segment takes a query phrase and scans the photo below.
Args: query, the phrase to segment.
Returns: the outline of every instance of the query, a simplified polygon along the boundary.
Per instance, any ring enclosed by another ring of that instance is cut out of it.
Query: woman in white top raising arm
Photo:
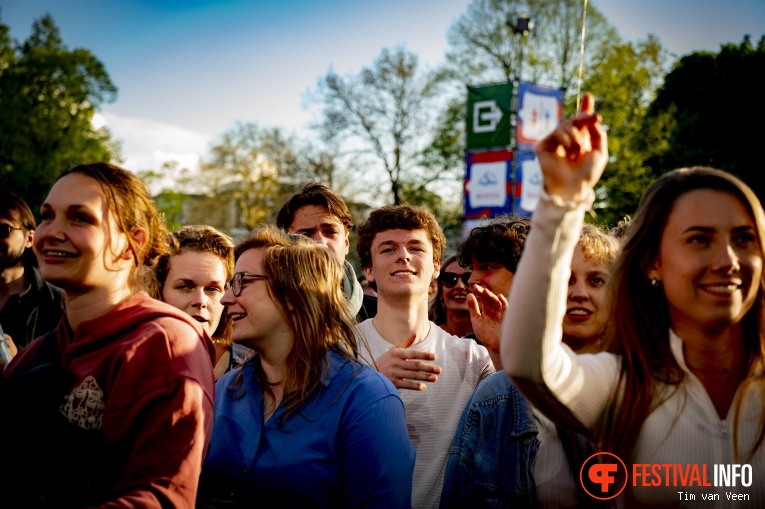
[[[551,418],[574,429],[591,433],[602,450],[617,454],[627,465],[627,493],[616,499],[619,506],[695,506],[705,493],[721,497],[707,507],[728,507],[732,493],[746,496],[753,507],[765,507],[765,485],[763,357],[765,346],[762,323],[764,312],[763,245],[765,217],[759,200],[745,183],[720,170],[698,167],[675,170],[660,177],[646,191],[625,236],[608,287],[613,311],[607,337],[609,354],[576,355],[561,342],[570,261],[586,211],[595,199],[593,190],[608,160],[606,135],[593,108],[593,97],[586,95],[580,115],[562,123],[536,147],[545,183],[509,298],[502,336],[501,351],[503,366],[529,399]],[[735,487],[713,486],[716,465],[748,464],[749,487],[739,480]],[[689,476],[695,467],[703,475],[698,483]],[[659,465],[644,471],[643,464]]]

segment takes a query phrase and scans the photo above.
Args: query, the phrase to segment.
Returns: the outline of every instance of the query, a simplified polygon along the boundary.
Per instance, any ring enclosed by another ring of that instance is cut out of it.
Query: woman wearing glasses
[[[381,374],[357,361],[357,345],[353,330],[354,319],[349,313],[341,290],[342,267],[328,250],[302,237],[288,234],[273,227],[263,227],[241,241],[235,250],[236,262],[234,277],[222,300],[233,322],[233,341],[253,349],[257,354],[242,367],[227,373],[217,382],[213,437],[200,482],[199,507],[247,507],[277,503],[285,507],[410,507],[414,451],[407,432],[403,405],[396,389]]]
[[[437,280],[438,286],[437,296],[430,308],[430,319],[448,333],[460,337],[465,337],[473,332],[467,301],[467,295],[471,293],[470,287],[468,283],[472,272],[459,265],[454,254],[445,259],[441,266],[440,274]]]
[[[143,289],[156,258],[167,252],[165,225],[143,183],[131,172],[106,163],[80,164],[64,171],[53,186],[41,208],[41,221],[33,241],[43,278],[64,290],[67,311],[57,328],[23,348],[4,371],[0,391],[3,408],[0,435],[5,437],[0,472],[4,484],[2,507],[193,507],[204,453],[211,433],[214,389],[212,365],[213,345],[197,321],[174,307],[151,298]]]

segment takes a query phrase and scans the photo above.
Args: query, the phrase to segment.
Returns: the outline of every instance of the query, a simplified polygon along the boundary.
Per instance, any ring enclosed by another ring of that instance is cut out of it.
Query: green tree
[[[765,69],[765,34],[754,45],[749,36],[745,36],[740,44],[724,44],[718,52],[695,52],[681,58],[666,78],[650,108],[645,125],[647,132],[656,122],[665,127],[664,137],[665,143],[657,155],[648,159],[648,164],[657,175],[676,168],[697,165],[708,165],[731,172],[749,184],[761,199],[765,201],[765,180],[762,176],[762,158],[760,153],[761,129],[754,128],[765,115],[765,101],[760,80],[756,77],[757,69]],[[674,121],[666,123],[666,118],[671,115]]]
[[[577,0],[473,0],[467,9],[449,28],[447,37],[450,47],[446,57],[447,63],[440,75],[463,84],[475,85],[483,83],[506,82],[517,78],[547,86],[571,91],[578,75],[582,20],[582,2]],[[618,33],[597,8],[590,3],[588,7],[585,52],[585,73],[589,72],[589,62],[607,46],[619,41]],[[516,34],[505,23],[520,13],[527,13],[535,23],[535,29],[527,36]]]
[[[668,53],[655,36],[648,36],[645,40],[612,45],[603,53],[596,56],[591,66],[592,70],[583,86],[584,90],[591,92],[596,96],[596,110],[602,115],[608,130],[610,161],[598,188],[598,200],[595,206],[600,221],[612,226],[622,217],[633,214],[644,191],[656,176],[646,164],[645,160],[657,154],[664,145],[660,124],[654,123],[650,129],[645,129],[643,121],[656,90],[664,77]],[[671,121],[671,117],[665,117],[661,125]]]
[[[117,91],[104,66],[89,50],[79,48],[71,50],[64,44],[59,31],[49,14],[34,22],[30,36],[23,44],[15,44],[10,40],[8,27],[0,23],[0,109],[3,113],[0,117],[0,187],[13,190],[24,198],[33,209],[37,208],[60,172],[71,164],[86,161],[120,161],[120,147],[106,128],[94,129],[91,122],[93,115],[102,104],[115,100]]]
[[[431,74],[420,69],[417,56],[402,47],[383,50],[371,67],[363,68],[358,74],[342,77],[332,69],[320,79],[315,94],[323,106],[323,119],[315,126],[325,143],[338,145],[342,142],[343,156],[349,163],[349,167],[368,178],[370,167],[382,167],[390,186],[393,203],[397,204],[402,202],[402,184],[407,180],[434,181],[439,177],[417,163],[423,147],[422,133],[427,132],[432,122],[434,92]]]
[[[440,114],[439,126],[423,155],[428,164],[463,168],[465,91],[463,86],[515,80],[520,72],[523,51],[522,80],[564,90],[565,117],[575,113],[581,44],[582,4],[574,0],[534,0],[527,2],[512,0],[474,0],[450,28],[448,34],[450,45],[446,65],[438,73],[439,79],[457,85],[455,97]],[[582,90],[594,92],[597,102],[596,107],[608,125],[611,161],[599,188],[596,209],[598,221],[613,224],[625,215],[632,214],[645,188],[654,178],[653,171],[642,162],[661,148],[662,131],[656,124],[649,133],[641,122],[666,72],[669,55],[654,35],[636,43],[624,42],[606,18],[592,4],[588,6]],[[527,12],[537,24],[535,31],[525,38],[512,32],[505,22],[520,12]],[[672,120],[665,116],[661,120],[666,123]]]

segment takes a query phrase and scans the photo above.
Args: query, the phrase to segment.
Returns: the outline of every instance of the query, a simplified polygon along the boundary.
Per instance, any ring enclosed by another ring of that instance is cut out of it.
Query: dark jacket
[[[28,282],[27,288],[23,293],[10,296],[0,311],[0,323],[5,334],[9,334],[19,350],[28,345],[36,338],[55,328],[64,312],[64,294],[62,290],[44,281],[38,268],[31,264],[25,264],[25,276]]]

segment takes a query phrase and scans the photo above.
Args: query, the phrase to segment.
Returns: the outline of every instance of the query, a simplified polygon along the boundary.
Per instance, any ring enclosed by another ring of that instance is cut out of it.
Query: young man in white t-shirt
[[[434,216],[424,208],[400,205],[382,207],[373,211],[366,222],[359,227],[357,248],[367,281],[376,286],[378,297],[377,315],[359,324],[356,328],[360,334],[362,356],[395,384],[404,402],[409,433],[417,452],[413,480],[412,507],[418,509],[438,507],[449,448],[463,409],[479,382],[496,370],[487,350],[472,340],[451,336],[428,319],[428,287],[438,274],[445,246],[444,235]]]

